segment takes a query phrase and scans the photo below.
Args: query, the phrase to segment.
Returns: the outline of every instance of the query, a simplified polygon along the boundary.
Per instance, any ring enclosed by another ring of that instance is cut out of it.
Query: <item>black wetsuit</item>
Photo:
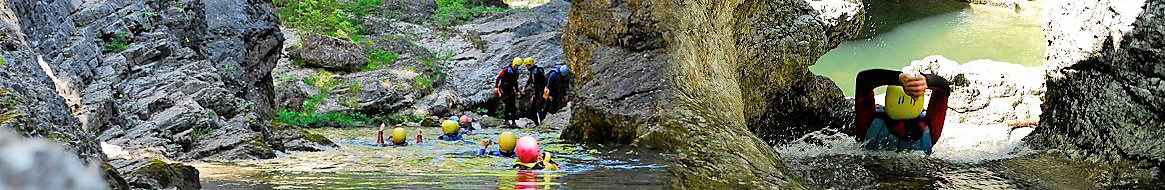
[[[518,87],[518,77],[520,76],[519,69],[507,65],[506,67],[502,68],[495,81],[495,88],[499,88],[500,93],[500,97],[499,97],[504,105],[505,119],[508,120],[516,120],[518,115],[516,103],[515,101],[517,97]]]
[[[539,125],[541,120],[546,116],[542,111],[544,110],[545,99],[542,97],[543,91],[546,87],[547,78],[542,67],[535,65],[529,68],[530,76],[526,84],[526,89],[528,94],[532,95],[530,98],[530,107],[525,110],[526,116],[535,122],[536,125]]]
[[[549,89],[550,101],[546,107],[546,112],[550,113],[554,113],[566,106],[566,98],[570,85],[569,71],[563,66],[559,66],[558,68],[552,69],[548,72],[547,76],[548,80],[547,85]]]

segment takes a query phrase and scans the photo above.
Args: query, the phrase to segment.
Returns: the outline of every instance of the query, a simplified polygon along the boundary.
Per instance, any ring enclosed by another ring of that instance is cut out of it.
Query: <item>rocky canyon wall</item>
[[[1046,7],[1045,31],[1049,46],[1045,56],[1045,66],[1047,70],[1047,89],[1040,125],[1033,134],[1026,139],[1029,143],[1041,148],[1061,149],[1073,156],[1091,160],[1111,160],[1130,159],[1154,162],[1159,165],[1165,161],[1165,142],[1160,139],[1165,133],[1165,64],[1165,1],[1159,0],[1135,1],[1119,1],[1094,0],[1090,1],[1051,1]]]
[[[736,1],[573,1],[563,39],[567,62],[575,74],[573,120],[563,133],[564,138],[588,142],[606,142],[627,143],[666,151],[675,186],[699,189],[717,187],[756,188],[800,187],[797,179],[790,178],[780,158],[769,146],[827,126],[849,124],[846,110],[853,106],[846,104],[839,88],[826,78],[809,73],[808,68],[819,56],[856,33],[862,20],[860,4],[846,1],[819,1],[809,2],[797,0]]]

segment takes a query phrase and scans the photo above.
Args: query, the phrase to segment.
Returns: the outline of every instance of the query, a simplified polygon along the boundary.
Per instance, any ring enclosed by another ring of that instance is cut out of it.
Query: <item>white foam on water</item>
[[[1031,133],[1032,128],[1012,128],[1005,125],[967,125],[956,123],[949,123],[944,128],[941,138],[933,148],[934,153],[928,156],[921,152],[902,152],[867,150],[861,148],[861,144],[852,136],[840,133],[835,129],[826,129],[808,134],[801,138],[783,146],[774,147],[779,154],[786,158],[806,158],[836,155],[852,155],[886,157],[901,157],[906,158],[929,157],[959,163],[971,163],[1012,158],[1025,155],[1033,151],[1020,140],[1025,136]]]

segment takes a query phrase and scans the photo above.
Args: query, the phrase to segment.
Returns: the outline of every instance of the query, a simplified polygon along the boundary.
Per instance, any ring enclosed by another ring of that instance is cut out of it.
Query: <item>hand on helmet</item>
[[[925,76],[914,74],[902,73],[899,75],[899,79],[903,85],[906,94],[912,97],[920,97],[925,95],[925,91],[928,87],[927,85]]]

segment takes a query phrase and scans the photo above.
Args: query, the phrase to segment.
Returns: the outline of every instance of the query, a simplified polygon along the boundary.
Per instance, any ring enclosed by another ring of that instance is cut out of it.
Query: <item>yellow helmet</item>
[[[498,142],[499,142],[500,151],[503,152],[509,153],[513,152],[516,144],[517,139],[515,135],[512,133],[507,131],[500,134]]]
[[[398,127],[394,129],[393,128],[391,139],[393,144],[403,144],[405,141],[407,135],[408,135],[404,128]]]
[[[528,57],[524,59],[524,63],[527,65],[534,65],[535,63],[535,59],[532,57]]]
[[[445,120],[441,125],[443,129],[444,134],[448,135],[452,135],[458,132],[459,128],[458,124],[456,121],[450,120]]]
[[[911,97],[905,93],[903,86],[895,86],[891,85],[886,88],[887,91],[885,95],[885,109],[890,118],[896,120],[903,120],[917,118],[921,114],[925,104],[922,96],[916,97]]]
[[[523,59],[520,57],[515,57],[513,61],[512,62],[511,66],[516,67],[521,65],[522,63],[523,65]]]

